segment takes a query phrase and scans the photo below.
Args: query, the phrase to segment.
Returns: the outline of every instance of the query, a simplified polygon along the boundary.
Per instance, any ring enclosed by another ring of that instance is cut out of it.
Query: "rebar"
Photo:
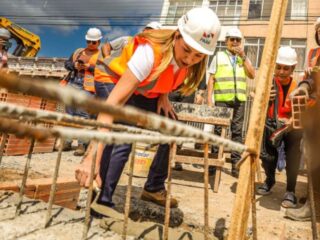
[[[89,186],[87,199],[85,213],[84,229],[83,230],[82,240],[83,240],[87,239],[87,235],[89,230],[91,217],[90,214],[90,207],[92,199],[93,193],[94,177],[97,154],[97,149],[96,147],[97,145],[93,143],[93,144],[95,147],[94,153],[93,156],[93,160],[91,164],[91,169],[89,179]]]
[[[21,207],[23,199],[23,196],[27,180],[29,170],[32,156],[34,146],[35,142],[35,139],[33,138],[32,137],[28,153],[23,176],[20,188],[18,201],[17,204],[16,208],[15,217],[19,216],[20,214]]]
[[[56,185],[59,172],[60,165],[63,148],[64,143],[64,139],[60,139],[60,145],[56,161],[54,172],[52,179],[52,183],[50,193],[48,204],[47,214],[46,215],[44,228],[48,227],[50,225],[52,218],[51,216],[52,208],[54,202],[56,189]]]
[[[153,130],[155,129],[165,134],[187,137],[198,139],[198,142],[204,141],[214,145],[218,145],[222,144],[229,150],[233,150],[239,152],[247,151],[252,152],[256,152],[256,151],[242,144],[234,142],[212,134],[204,132],[200,130],[158,115],[154,113],[147,112],[130,106],[116,106],[108,104],[100,100],[95,99],[70,87],[61,88],[58,84],[31,81],[8,74],[4,71],[0,71],[0,86],[1,86],[13,91],[20,91],[32,95],[59,101],[63,103],[67,106],[71,106],[86,109],[91,112],[100,113],[98,112],[105,113],[112,115],[116,120],[120,120],[132,124],[136,124],[145,128]]]
[[[209,147],[208,143],[205,143],[204,146],[204,239],[207,240],[209,239],[209,191],[209,167],[208,163]]]
[[[3,133],[2,136],[0,148],[0,165],[1,167],[2,158],[4,153],[4,149],[6,145],[6,142],[8,138],[8,134],[7,133]]]
[[[56,112],[38,109],[33,109],[15,105],[16,104],[4,103],[0,103],[0,113],[6,116],[13,116],[19,119],[23,117],[30,117],[34,120],[52,120],[62,124],[65,123],[77,124],[85,126],[90,126],[96,128],[100,127],[103,128],[111,129],[115,131],[124,131],[132,133],[139,133],[149,135],[147,134],[154,135],[158,135],[158,132],[151,131],[140,128],[118,124],[108,124],[104,123],[91,119],[85,119],[80,117],[72,116],[67,114]]]
[[[128,221],[130,210],[131,197],[132,189],[132,183],[134,167],[135,154],[136,150],[136,143],[133,143],[131,153],[129,159],[129,177],[128,181],[126,198],[125,202],[124,213],[124,221],[123,226],[122,239],[125,240],[127,235]]]
[[[169,238],[169,228],[170,218],[171,198],[171,191],[172,171],[172,163],[174,160],[176,154],[177,144],[174,142],[170,144],[170,149],[168,163],[168,167],[167,186],[166,202],[165,209],[165,220],[164,227],[163,238],[164,240],[168,240]]]

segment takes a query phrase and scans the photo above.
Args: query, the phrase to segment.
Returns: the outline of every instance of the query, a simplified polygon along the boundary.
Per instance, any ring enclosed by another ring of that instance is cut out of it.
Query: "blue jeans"
[[[121,145],[107,145],[104,150],[100,165],[100,175],[102,179],[102,188],[99,196],[98,203],[113,207],[112,197],[129,156],[132,146],[131,144],[123,144]],[[144,189],[150,192],[156,192],[165,189],[165,180],[167,177],[169,153],[169,144],[160,144],[151,166]],[[155,113],[157,110],[157,98],[153,99],[146,98],[141,95],[133,95],[126,104],[131,105],[141,109]]]
[[[95,81],[94,83],[96,92],[96,97],[100,98],[105,100],[110,94],[115,85],[112,83],[104,83]]]
[[[69,106],[68,105],[65,109],[66,113],[72,116],[80,117],[85,119],[89,119],[92,118],[89,113],[82,109]],[[84,92],[89,96],[93,96],[93,93],[83,90],[83,86],[76,83],[69,82],[68,85],[69,86],[74,88],[80,91]],[[86,142],[85,142],[78,140],[78,144],[80,145],[84,145],[86,148],[88,144],[87,140]],[[72,139],[66,139],[66,143],[71,143],[72,141]]]

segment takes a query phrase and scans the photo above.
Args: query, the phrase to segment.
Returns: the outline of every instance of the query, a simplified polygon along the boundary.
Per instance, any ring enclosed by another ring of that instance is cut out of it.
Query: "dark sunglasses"
[[[289,66],[282,66],[277,64],[276,67],[277,70],[281,70],[281,69],[285,71],[287,71],[291,69],[291,67]]]
[[[94,41],[89,40],[85,41],[88,43],[86,44],[97,44],[98,41]]]
[[[236,41],[237,42],[241,42],[241,38],[230,38],[228,39],[232,42]]]

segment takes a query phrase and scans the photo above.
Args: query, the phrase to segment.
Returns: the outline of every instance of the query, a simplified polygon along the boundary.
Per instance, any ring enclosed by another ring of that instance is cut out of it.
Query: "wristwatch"
[[[241,57],[243,61],[244,62],[247,58],[247,56],[245,55],[242,57]]]

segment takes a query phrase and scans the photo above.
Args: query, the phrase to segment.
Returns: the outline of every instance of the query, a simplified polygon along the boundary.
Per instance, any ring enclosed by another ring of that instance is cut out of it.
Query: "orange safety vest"
[[[84,79],[83,86],[84,90],[94,93],[95,93],[94,76],[94,72],[91,72],[87,69],[86,68],[84,75]],[[90,67],[93,66],[95,67],[99,54],[100,51],[96,51],[90,58],[88,62],[90,65]]]
[[[308,67],[314,67],[316,64],[317,59],[320,57],[320,47],[312,49],[311,48],[308,54]]]
[[[277,117],[280,118],[285,118],[289,119],[291,116],[292,109],[291,106],[291,99],[289,98],[290,94],[293,90],[297,88],[298,85],[296,81],[291,78],[291,82],[285,100],[284,98],[284,94],[282,86],[279,80],[275,77],[274,79],[277,86],[278,92],[277,91],[278,103],[278,107],[277,105],[278,110]],[[275,102],[274,102],[269,106],[268,113],[268,117],[270,118],[274,118],[275,104]]]
[[[136,36],[125,46],[121,52],[116,52],[107,57],[103,59],[101,58],[102,54],[98,59],[97,64],[95,70],[95,80],[97,81],[113,83],[117,83],[120,78],[127,69],[127,64],[132,56],[139,45],[146,44],[150,44],[153,49],[154,55],[154,62],[152,70],[148,77],[141,82],[136,89],[135,94],[140,94],[148,98],[155,98],[160,96],[161,94],[168,93],[176,89],[183,83],[186,78],[187,74],[187,69],[183,68],[179,69],[175,74],[173,70],[173,66],[169,64],[167,68],[161,73],[157,79],[153,80],[150,78],[160,64],[162,59],[162,50],[160,45],[153,43],[147,39]]]

